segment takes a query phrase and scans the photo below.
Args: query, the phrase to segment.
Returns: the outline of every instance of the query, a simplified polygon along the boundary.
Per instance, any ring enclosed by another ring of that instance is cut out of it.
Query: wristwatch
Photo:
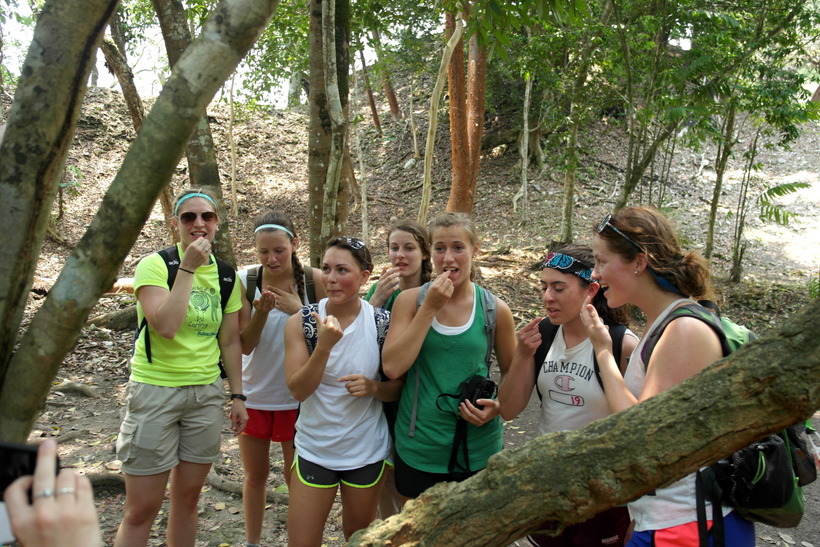
[[[238,399],[243,401],[243,402],[247,400],[247,398],[244,394],[238,393],[233,393],[229,396],[231,400]]]

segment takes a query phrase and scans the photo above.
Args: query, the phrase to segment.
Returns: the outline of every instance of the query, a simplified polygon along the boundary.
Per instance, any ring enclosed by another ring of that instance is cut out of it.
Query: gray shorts
[[[157,386],[133,381],[129,382],[126,404],[126,414],[120,429],[116,447],[118,459],[122,461],[122,472],[133,475],[150,475],[165,472],[176,466],[180,460],[193,463],[212,464],[219,454],[224,416],[225,393],[223,380],[219,378],[211,384],[176,387]]]

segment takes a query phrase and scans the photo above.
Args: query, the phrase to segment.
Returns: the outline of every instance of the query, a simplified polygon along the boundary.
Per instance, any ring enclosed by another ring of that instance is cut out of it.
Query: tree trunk
[[[432,166],[435,138],[438,122],[438,107],[444,87],[445,79],[448,73],[452,56],[461,40],[464,30],[463,22],[459,18],[454,20],[454,26],[447,44],[442,54],[442,58],[434,88],[431,97],[427,138],[426,139],[424,159],[424,173],[422,195],[418,216],[418,222],[424,226],[427,222],[427,216],[431,199],[432,181]]]
[[[464,482],[438,484],[404,507],[400,514],[375,523],[352,537],[348,545],[507,545],[533,530],[542,521],[554,522],[559,528],[584,521],[603,510],[634,499],[713,462],[766,435],[810,417],[820,405],[820,339],[815,335],[820,329],[820,299],[816,299],[777,330],[758,341],[744,345],[738,351],[690,379],[634,407],[577,430],[540,436],[520,447],[506,449],[491,458],[486,469]]]
[[[117,78],[136,131],[138,134],[145,116],[144,107],[133,79],[133,73],[127,63],[123,50],[113,42],[108,40],[103,40],[101,46],[107,65]],[[179,241],[179,236],[177,231],[173,229],[170,220],[173,215],[173,198],[168,187],[165,187],[160,195],[160,201],[171,241],[175,243]],[[112,31],[115,25],[113,20],[111,25]],[[122,33],[115,33],[120,35],[122,41]]]
[[[371,31],[371,36],[376,54],[381,63],[382,67],[381,73],[384,93],[389,105],[392,116],[396,119],[402,119],[402,113],[394,89],[390,80],[388,67],[384,66],[381,40],[379,31],[375,29]]]
[[[382,130],[379,116],[368,74],[367,69],[366,61],[362,50],[359,51],[362,65],[362,76],[364,83],[365,92],[371,112],[371,116],[375,127],[379,135],[382,136]]]
[[[102,39],[105,26],[116,8],[117,0],[91,0],[81,3],[52,1],[45,4],[35,27],[33,41],[23,66],[0,149],[0,201],[4,206],[4,214],[0,216],[0,233],[4,233],[4,243],[0,251],[0,374],[0,387],[5,388],[5,383],[35,267],[47,229],[69,147],[72,141],[95,51]],[[21,411],[12,408],[3,414],[3,422]],[[38,365],[31,361],[32,370]]]
[[[734,127],[735,123],[736,103],[732,100],[729,104],[725,119],[723,124],[722,141],[718,143],[717,152],[715,162],[715,183],[710,208],[704,254],[707,259],[711,259],[714,243],[714,231],[720,198],[722,192],[723,180],[728,160],[732,153],[735,140]]]
[[[344,230],[347,218],[347,204],[340,201],[349,197],[341,182],[342,158],[347,145],[346,118],[348,95],[347,73],[349,44],[349,3],[345,0],[335,0],[333,10],[335,23],[330,30],[334,36],[335,56],[332,61],[333,74],[326,74],[326,60],[323,29],[323,13],[325,9],[322,0],[311,0],[310,7],[309,61],[310,65],[309,178],[310,240],[310,260],[312,265],[318,266],[326,242],[330,234],[337,234]],[[338,153],[339,162],[331,167],[331,158],[336,158]],[[329,90],[333,93],[333,97],[328,95]]]
[[[459,40],[454,47],[448,68],[448,90],[450,105],[449,109],[452,169],[450,198],[446,210],[463,211],[470,200],[469,191],[470,186],[469,155],[467,131],[466,97],[464,67],[464,50],[463,41]],[[446,14],[445,25],[445,31],[448,39],[453,35],[457,18],[461,19],[460,15],[451,12]]]
[[[71,139],[87,79],[88,61],[117,2],[90,0],[80,3],[55,0],[46,4],[35,31],[35,46],[29,53],[10,118],[10,127],[1,149],[3,157],[20,159],[1,163],[0,190],[3,203],[15,205],[7,209],[22,215],[14,221],[15,213],[1,217],[8,241],[0,250],[0,287],[16,297],[0,299],[4,326],[0,335],[4,348],[1,359],[11,359],[0,393],[0,439],[23,442],[41,411],[53,379],[66,353],[72,348],[93,305],[112,282],[145,223],[162,188],[167,185],[185,149],[186,142],[221,84],[233,71],[267,25],[278,2],[253,0],[222,0],[206,21],[203,36],[194,42],[176,66],[128,152],[91,225],[65,263],[63,271],[13,353],[9,335],[18,333],[20,316],[41,242],[66,148]],[[11,304],[18,305],[17,323],[8,319]],[[40,95],[30,92],[35,86],[40,89]],[[17,240],[24,246],[12,247]]]
[[[213,243],[214,254],[224,261],[234,266],[236,265],[230,234],[227,210],[225,206],[214,144],[207,117],[204,114],[190,138],[186,152],[188,163],[190,187],[207,189],[217,197],[217,212],[221,221]],[[184,6],[180,0],[152,0],[157,13],[168,56],[169,65],[172,69],[192,40]]]

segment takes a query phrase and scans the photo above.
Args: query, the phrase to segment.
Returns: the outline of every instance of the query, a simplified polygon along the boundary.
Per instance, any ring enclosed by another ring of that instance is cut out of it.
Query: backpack
[[[258,267],[249,269],[247,275],[246,297],[249,303],[253,304],[255,297],[255,292],[256,288],[262,291],[262,265]],[[313,268],[310,267],[304,271],[305,289],[306,295],[309,302],[313,303],[317,301],[315,289],[315,285],[313,275]]]
[[[784,528],[798,526],[803,514],[803,487],[816,479],[816,469],[807,446],[806,425],[799,423],[748,445],[702,470],[696,473],[696,503],[700,543],[702,547],[708,546],[708,534],[713,534],[714,547],[723,547],[725,542],[721,505],[730,506],[744,519]],[[711,301],[683,304],[666,316],[647,338],[641,353],[644,363],[648,363],[653,350],[667,325],[678,317],[694,317],[708,324],[719,337],[724,357],[756,337],[749,329],[719,315],[716,305]],[[713,529],[708,532],[705,505],[707,500],[713,504]]]
[[[535,387],[540,400],[544,399],[537,384],[538,376],[544,361],[554,341],[558,331],[559,326],[551,323],[546,317],[539,324],[539,330],[541,334],[541,344],[535,352],[534,358]],[[627,330],[627,325],[608,325],[612,342],[613,356],[618,367],[620,367],[623,339]],[[593,359],[594,371],[598,382],[603,391],[604,387],[600,373],[599,365],[593,351]]]
[[[319,307],[317,303],[312,303],[301,308],[300,312],[303,332],[309,355],[312,354],[318,342],[318,327],[316,318],[311,314],[318,313]],[[381,354],[388,329],[390,321],[390,312],[381,308],[373,307],[374,313],[374,321],[376,326],[377,336],[377,341],[379,348],[380,366],[381,364]]]
[[[236,272],[230,265],[214,257],[218,270],[221,307],[223,314],[227,305],[236,280]],[[181,262],[179,254],[178,247],[175,245],[158,251],[158,255],[162,258],[167,268],[168,272],[167,282],[169,290],[173,287],[178,271]],[[143,329],[145,333],[145,349],[148,362],[152,362],[150,338],[147,320],[144,316],[136,330],[134,338],[134,346]],[[227,377],[221,358],[218,364],[220,371],[220,375],[223,379]]]

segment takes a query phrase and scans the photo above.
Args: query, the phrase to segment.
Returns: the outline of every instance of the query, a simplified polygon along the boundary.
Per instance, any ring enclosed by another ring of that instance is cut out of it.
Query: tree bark
[[[378,111],[370,82],[363,50],[360,50],[360,57],[362,65],[362,76],[364,83],[365,92],[370,109],[373,122],[379,136],[382,136],[382,130]]]
[[[236,266],[236,262],[231,241],[227,209],[224,204],[223,195],[214,143],[207,116],[203,115],[190,138],[186,151],[188,164],[190,185],[194,188],[205,188],[217,196],[217,211],[221,221],[215,238],[213,242],[214,254],[227,263]],[[170,67],[173,68],[191,42],[192,38],[182,0],[152,0],[157,13],[166,48]]]
[[[467,125],[467,104],[464,67],[464,49],[463,40],[459,40],[454,46],[448,68],[448,90],[450,105],[449,117],[450,121],[451,159],[452,164],[451,189],[447,207],[447,211],[462,211],[471,212],[472,200],[470,194],[470,156]],[[461,16],[451,12],[446,14],[445,23],[445,31],[448,39],[453,35],[457,19]]]
[[[72,141],[95,51],[103,37],[105,26],[116,8],[117,0],[91,0],[81,3],[53,1],[45,4],[36,25],[32,42],[22,69],[0,148],[0,199],[5,213],[0,216],[0,233],[4,233],[4,243],[0,251],[0,386],[4,386],[36,264],[50,219],[52,205],[55,199],[69,147]],[[16,409],[2,416],[10,416],[20,412]]]
[[[336,153],[333,147],[345,149],[347,145],[346,130],[338,132],[339,120],[332,117],[337,115],[331,102],[340,104],[343,128],[346,124],[348,93],[347,74],[349,43],[349,3],[345,0],[334,0],[335,23],[333,32],[335,45],[334,74],[329,76],[325,72],[325,62],[323,26],[323,9],[322,0],[311,0],[310,7],[309,55],[310,77],[309,165],[310,263],[317,267],[329,234],[337,234],[345,229],[347,217],[347,203],[340,203],[344,199],[350,198],[345,185],[341,184],[342,178],[330,171],[331,153]],[[329,96],[327,91],[334,86],[338,100]],[[332,209],[332,219],[329,212],[325,211],[326,206]],[[327,79],[334,80],[333,84],[328,84]],[[333,187],[336,183],[335,197]]]
[[[202,36],[193,42],[176,66],[128,152],[91,225],[66,262],[58,280],[22,338],[18,349],[12,355],[10,345],[0,355],[12,358],[0,392],[0,439],[23,442],[41,410],[53,379],[66,353],[72,348],[93,305],[113,281],[125,257],[131,249],[162,188],[167,185],[183,153],[187,141],[217,90],[233,71],[267,25],[278,3],[274,0],[223,0],[207,19]],[[31,226],[25,239],[35,250],[2,248],[1,267],[13,266],[0,279],[4,287],[15,283],[15,301],[25,297],[33,266],[28,254],[35,259],[46,228],[28,218],[48,218],[48,181],[56,181],[62,157],[76,122],[76,114],[82,98],[94,36],[101,33],[117,2],[88,0],[81,3],[55,0],[46,4],[20,83],[12,114],[14,122],[2,146],[4,157],[26,159],[31,174],[24,174],[19,163],[3,161],[0,173],[0,190],[7,205],[13,198],[24,215],[7,234],[26,232],[19,227]],[[21,145],[28,142],[23,133],[28,130],[35,135],[30,144],[39,151],[24,158]],[[19,322],[8,322],[0,336],[18,332]],[[54,97],[46,98],[31,92],[35,86]],[[44,139],[45,131],[53,131],[54,135]],[[4,215],[4,224],[13,215]]]
[[[466,546],[507,545],[527,534],[542,521],[554,522],[559,528],[582,522],[603,510],[634,499],[709,464],[751,442],[811,416],[820,405],[820,339],[816,334],[820,328],[820,298],[786,321],[783,326],[758,341],[744,345],[738,351],[677,386],[631,408],[577,430],[540,436],[520,447],[504,450],[491,458],[486,469],[464,482],[438,484],[404,507],[403,512],[352,536],[348,545],[461,545]]]
[[[438,112],[441,95],[443,91],[445,79],[449,69],[451,58],[462,37],[464,30],[463,24],[459,18],[454,20],[454,27],[442,55],[442,59],[434,88],[431,97],[427,138],[426,139],[424,159],[424,176],[422,184],[422,196],[418,216],[418,222],[424,226],[427,222],[427,215],[431,198],[432,186],[432,163],[434,154],[435,136],[438,124]]]
[[[382,68],[381,73],[384,93],[385,97],[388,102],[391,114],[395,119],[402,119],[402,114],[395,91],[390,80],[389,75],[388,67],[384,66],[384,59],[380,35],[376,28],[371,31],[371,36],[376,54],[381,64]]]

